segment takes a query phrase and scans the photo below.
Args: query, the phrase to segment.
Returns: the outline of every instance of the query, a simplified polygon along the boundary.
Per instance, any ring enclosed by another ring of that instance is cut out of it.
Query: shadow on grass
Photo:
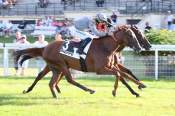
[[[25,95],[25,97],[13,95],[6,95],[4,96],[0,96],[0,106],[8,105],[17,106],[23,106],[38,105],[42,105],[47,104],[47,103],[43,101],[53,100],[53,98],[51,97],[26,97]]]
[[[22,77],[10,76],[6,77],[0,76],[0,79],[15,80],[27,80],[25,79],[32,80],[33,80],[37,77]],[[41,80],[50,80],[50,77],[45,77]]]
[[[115,81],[115,77],[109,76],[110,77],[106,77],[100,76],[102,77],[97,77],[94,75],[95,76],[84,77],[86,76],[79,77],[74,79],[77,80],[82,80],[97,81],[109,81],[113,82]],[[157,82],[161,81],[170,82],[175,82],[175,78],[172,78],[160,77],[159,80],[155,80],[155,79],[154,77],[150,78],[144,77],[140,77],[142,78],[138,78],[143,81],[153,82],[157,81]],[[13,77],[15,76],[4,77],[0,76],[0,79],[15,80],[27,80],[25,79],[32,80],[33,80],[37,77]],[[52,78],[48,77],[45,77],[41,80],[49,80]],[[62,79],[65,80],[65,78]]]

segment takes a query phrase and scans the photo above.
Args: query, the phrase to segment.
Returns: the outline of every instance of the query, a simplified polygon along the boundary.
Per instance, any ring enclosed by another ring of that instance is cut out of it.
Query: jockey
[[[95,37],[97,38],[108,35],[109,29],[112,25],[111,26],[111,22],[107,17],[107,16],[101,13],[97,14],[95,18],[90,17],[86,16],[79,18],[74,20],[74,26],[69,27],[69,31],[71,36],[79,38],[82,40],[80,46],[79,54],[83,54],[83,51],[86,46],[94,37],[94,35],[99,37]],[[99,30],[97,25],[99,24],[102,23],[103,25],[103,31],[101,31]],[[85,32],[88,30],[90,32]],[[88,33],[91,32],[92,34]]]

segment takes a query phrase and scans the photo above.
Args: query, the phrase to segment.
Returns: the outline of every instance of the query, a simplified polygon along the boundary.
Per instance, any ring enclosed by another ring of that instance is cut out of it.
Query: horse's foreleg
[[[73,85],[85,91],[87,91],[91,93],[89,94],[93,94],[95,91],[88,88],[73,80],[72,76],[68,68],[64,68],[63,70],[62,68],[62,71],[65,76],[67,81]]]
[[[117,74],[118,71],[121,75],[121,76],[126,78],[132,81],[136,84],[139,85],[140,88],[145,88],[146,86],[144,84],[137,80],[129,76],[125,73],[121,71],[118,69],[116,69],[118,68],[114,66],[111,68],[114,72],[115,73]]]
[[[121,71],[128,73],[128,74],[138,81],[140,81],[130,70],[120,64],[118,64],[119,67]],[[138,86],[139,90],[140,89],[144,88],[142,86]],[[144,89],[146,87],[145,85]]]
[[[116,76],[116,78],[114,86],[114,91],[113,89],[112,94],[115,98],[116,94],[116,91],[118,87],[118,81],[119,77]]]
[[[116,96],[116,91],[118,87],[118,81],[120,77],[121,76],[119,72],[115,73],[117,74],[116,77],[115,83],[114,86],[114,90],[112,91],[112,95],[115,96]],[[119,67],[117,66],[116,66],[117,68]]]
[[[136,96],[137,97],[141,96],[133,90],[126,81],[122,78],[120,78],[120,80],[122,83],[123,84],[126,86],[131,93],[132,94]]]
[[[121,64],[117,64],[120,70],[124,72],[129,74],[130,75],[135,79],[139,81],[140,81],[131,71],[122,65]]]
[[[31,86],[26,90],[23,91],[24,95],[26,93],[28,93],[33,90],[33,89],[39,80],[41,80],[50,70],[48,66],[47,66],[42,70],[44,71],[41,71],[35,79]]]
[[[115,96],[116,94],[116,90],[118,86],[118,80],[119,78],[122,83],[123,84],[128,88],[131,93],[137,97],[139,97],[139,94],[135,92],[123,78],[121,75],[121,73],[114,71],[111,69],[107,67],[105,67],[105,71],[107,72],[108,71],[110,73],[112,73],[116,75],[116,78],[114,86],[114,90],[112,91],[112,95]],[[117,67],[116,66],[116,68],[117,68]]]

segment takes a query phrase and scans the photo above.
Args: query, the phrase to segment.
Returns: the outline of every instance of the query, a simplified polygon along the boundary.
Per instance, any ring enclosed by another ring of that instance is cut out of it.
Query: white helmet
[[[107,16],[105,14],[99,13],[97,15],[96,13],[96,18],[99,20],[103,21],[107,21]]]

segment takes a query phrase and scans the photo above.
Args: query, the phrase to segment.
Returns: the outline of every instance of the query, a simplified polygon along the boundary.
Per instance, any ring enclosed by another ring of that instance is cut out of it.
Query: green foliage
[[[162,30],[152,30],[148,33],[146,33],[146,37],[147,37],[151,44],[175,44],[175,32],[174,31]]]

